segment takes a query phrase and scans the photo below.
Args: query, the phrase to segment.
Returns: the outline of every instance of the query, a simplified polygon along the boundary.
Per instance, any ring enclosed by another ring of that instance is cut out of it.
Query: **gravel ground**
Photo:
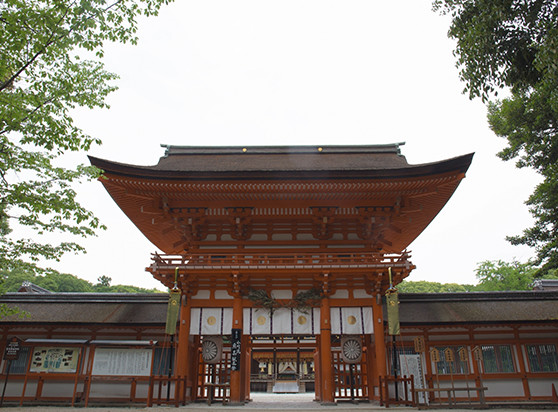
[[[209,406],[205,403],[196,403],[178,407],[170,406],[158,406],[150,408],[143,406],[121,407],[87,407],[39,406],[5,407],[1,411],[20,412],[24,411],[37,412],[52,412],[56,411],[71,412],[85,411],[92,412],[126,412],[133,411],[156,412],[170,412],[174,410],[185,412],[219,411],[224,412],[247,410],[254,412],[273,410],[291,410],[300,412],[321,410],[350,412],[377,411],[413,411],[418,409],[405,407],[393,407],[387,408],[371,403],[352,404],[348,402],[341,402],[335,405],[325,406],[313,401],[314,393],[300,394],[276,394],[252,393],[252,401],[243,406],[224,406],[218,402]],[[499,408],[494,410],[498,412],[527,411],[528,408],[517,409]],[[446,411],[458,412],[472,411],[471,409],[447,409]],[[436,408],[436,412],[446,410]],[[553,410],[558,410],[558,406]]]

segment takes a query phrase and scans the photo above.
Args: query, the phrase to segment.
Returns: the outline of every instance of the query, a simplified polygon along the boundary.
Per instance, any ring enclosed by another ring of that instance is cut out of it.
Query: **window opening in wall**
[[[483,361],[483,367],[484,373],[511,373],[515,372],[514,362],[511,345],[482,345]]]
[[[558,356],[555,344],[542,344],[540,345],[526,345],[527,352],[530,371],[533,372],[558,372]]]

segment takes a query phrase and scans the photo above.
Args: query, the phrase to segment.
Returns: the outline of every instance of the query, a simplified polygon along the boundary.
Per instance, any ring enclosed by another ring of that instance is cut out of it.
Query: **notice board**
[[[94,375],[123,376],[150,376],[152,360],[152,349],[138,349],[116,348],[98,348],[95,350],[92,373]]]

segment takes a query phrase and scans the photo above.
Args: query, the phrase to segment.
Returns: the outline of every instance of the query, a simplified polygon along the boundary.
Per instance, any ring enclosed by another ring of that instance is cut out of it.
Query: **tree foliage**
[[[5,292],[17,292],[24,282],[29,282],[52,292],[95,293],[163,293],[156,289],[150,289],[128,285],[110,285],[110,277],[104,276],[100,276],[97,284],[93,284],[85,280],[72,275],[50,271],[42,275],[38,275],[31,271],[19,268],[9,272],[0,272],[0,279]],[[109,284],[105,283],[108,278]]]
[[[474,290],[474,286],[470,285],[465,285],[454,283],[445,284],[436,282],[426,281],[402,281],[397,287],[398,290],[403,293],[441,293],[464,292],[468,292]]]
[[[452,22],[447,36],[456,40],[455,54],[461,77],[465,84],[465,91],[472,98],[479,97],[488,104],[488,118],[490,126],[496,135],[507,139],[507,146],[498,155],[504,160],[516,160],[517,167],[531,167],[543,176],[543,182],[537,186],[527,202],[535,221],[533,226],[525,230],[522,235],[507,238],[514,244],[522,244],[534,247],[537,252],[536,266],[543,265],[541,275],[558,266],[558,1],[552,0],[435,0],[434,9],[451,15]],[[488,100],[503,89],[509,90],[510,96],[500,100]]]
[[[532,290],[534,281],[539,277],[538,268],[531,263],[521,263],[515,260],[508,262],[500,260],[496,261],[485,261],[478,263],[475,273],[478,283],[475,285],[451,283],[447,284],[425,281],[403,281],[397,287],[400,292],[407,293],[440,293],[486,291],[509,291]],[[551,269],[541,278],[548,279],[558,279],[558,269]]]
[[[476,277],[479,282],[476,289],[480,291],[499,291],[522,290],[528,290],[532,289],[532,284],[534,280],[537,270],[531,263],[521,263],[517,261],[508,262],[500,261],[486,261],[479,263],[475,272]]]
[[[101,61],[104,44],[108,41],[136,43],[137,18],[142,15],[156,15],[162,5],[171,0],[52,0],[2,0],[0,7],[0,270],[10,270],[20,267],[40,271],[39,262],[44,259],[59,260],[64,253],[84,251],[82,247],[71,239],[57,243],[44,240],[42,234],[63,233],[79,237],[93,235],[102,225],[93,214],[77,202],[74,186],[77,181],[98,177],[98,170],[89,166],[62,167],[58,157],[68,152],[86,151],[100,140],[87,134],[76,125],[72,118],[72,110],[77,107],[106,108],[106,96],[117,88],[112,83],[117,76],[106,71]]]

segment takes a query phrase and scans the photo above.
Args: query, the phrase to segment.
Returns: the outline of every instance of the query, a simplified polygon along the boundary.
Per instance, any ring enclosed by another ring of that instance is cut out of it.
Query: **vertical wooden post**
[[[321,347],[321,340],[320,335],[316,335],[316,343],[317,347],[313,355],[314,367],[314,377],[315,399],[317,401],[322,401],[321,383],[322,381],[321,377],[320,358],[320,352],[319,348]]]
[[[431,347],[430,345],[428,332],[424,329],[425,351],[424,349],[425,368],[426,378],[425,376],[426,383],[425,381],[426,388],[434,388],[433,380],[432,361],[430,355],[430,351]],[[433,401],[435,393],[434,392],[424,393],[425,398],[428,397],[429,402]]]
[[[326,296],[321,299],[320,314],[320,328],[321,334],[320,338],[321,372],[321,383],[322,389],[321,394],[323,403],[334,403],[334,390],[333,371],[331,345],[331,331],[330,306],[329,297]]]
[[[230,402],[234,405],[239,405],[244,403],[243,394],[243,383],[242,374],[240,369],[245,369],[241,359],[239,363],[239,370],[231,370],[230,377]],[[233,323],[232,328],[242,330],[243,326],[243,307],[241,294],[233,292]]]
[[[243,343],[244,347],[243,354],[245,358],[243,363],[244,367],[244,401],[250,401],[250,389],[251,367],[251,352],[250,337],[246,334],[243,338]]]
[[[199,335],[193,337],[193,343],[190,347],[189,351],[190,355],[190,367],[188,371],[188,375],[190,379],[192,385],[191,390],[190,399],[195,402],[200,397],[200,393],[203,387],[202,379],[204,379],[203,374],[201,370],[200,363],[200,346],[201,340]]]
[[[521,378],[523,386],[524,394],[524,398],[527,398],[528,400],[532,400],[531,393],[527,376],[526,365],[525,360],[523,354],[522,346],[520,342],[519,332],[517,328],[514,328],[514,332],[515,344],[514,344],[518,358],[518,364],[519,368],[518,372],[521,374]]]
[[[372,335],[364,335],[365,339],[366,355],[366,380],[368,388],[368,399],[372,400],[376,399],[375,388],[379,386],[379,380],[377,375],[376,358],[374,350],[374,346],[372,342]]]
[[[386,349],[383,313],[380,294],[378,294],[376,298],[372,299],[374,330],[374,338],[376,361],[376,370],[378,381],[380,376],[387,376],[386,357]]]
[[[180,311],[180,320],[178,336],[178,344],[176,362],[175,375],[178,379],[176,385],[180,402],[185,404],[187,396],[187,390],[186,388],[188,376],[188,372],[190,369],[189,349],[190,331],[191,307],[190,301],[186,295],[183,295],[183,299]]]

